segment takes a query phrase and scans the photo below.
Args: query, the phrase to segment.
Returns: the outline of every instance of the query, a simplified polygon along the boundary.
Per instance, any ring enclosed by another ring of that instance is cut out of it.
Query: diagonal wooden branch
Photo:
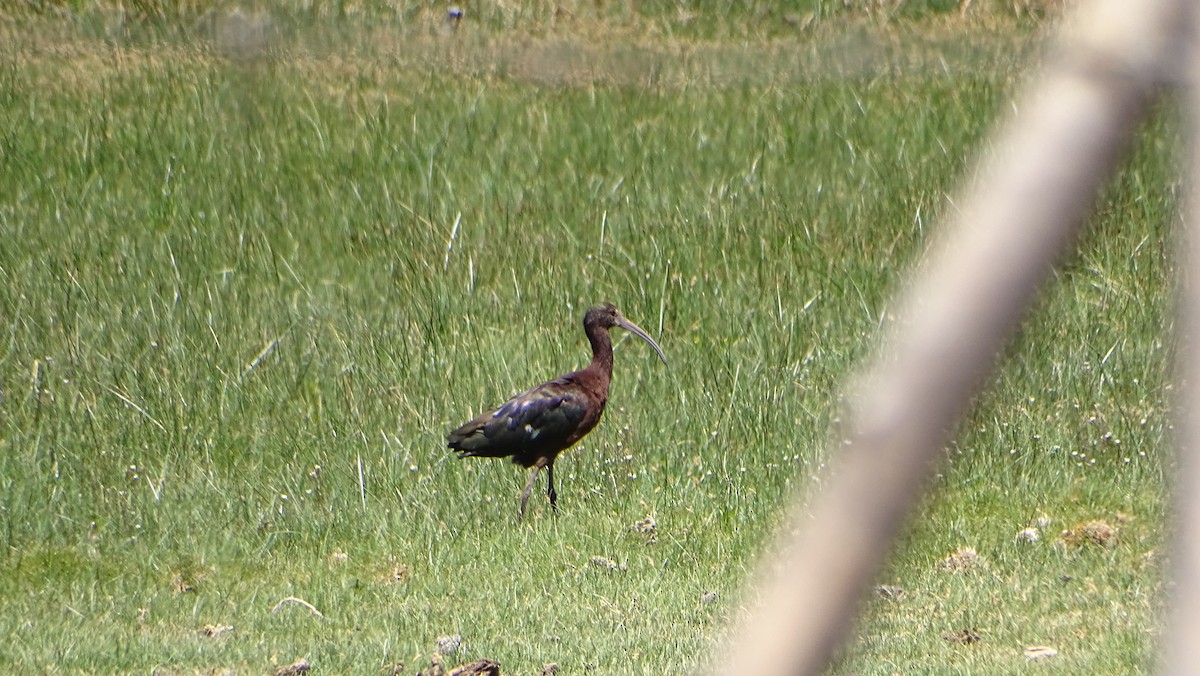
[[[1170,630],[1165,643],[1163,673],[1180,676],[1193,673],[1200,664],[1200,571],[1200,10],[1192,8],[1189,24],[1190,89],[1188,103],[1190,162],[1188,178],[1190,189],[1186,227],[1181,243],[1185,258],[1181,267],[1178,313],[1180,332],[1177,372],[1181,395],[1176,417],[1178,430],[1176,479],[1173,487],[1176,507],[1171,565],[1175,587],[1170,595],[1172,606]]]
[[[849,631],[859,603],[954,428],[1057,259],[1070,246],[1099,189],[1115,167],[1136,126],[1146,115],[1188,0],[1102,0],[1078,16],[1046,74],[1019,101],[1014,116],[994,140],[995,154],[987,157],[940,242],[935,244],[912,285],[901,297],[899,320],[892,325],[889,342],[857,392],[849,414],[849,444],[841,449],[825,488],[815,499],[808,520],[801,505],[794,515],[795,534],[784,535],[774,557],[760,572],[760,599],[736,632],[721,669],[726,674],[817,674]]]

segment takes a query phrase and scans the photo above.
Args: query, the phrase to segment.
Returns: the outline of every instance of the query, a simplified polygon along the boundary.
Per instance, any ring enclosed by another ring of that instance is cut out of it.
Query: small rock
[[[393,583],[402,583],[407,581],[411,576],[411,569],[405,564],[397,564],[390,569],[387,581]]]
[[[897,586],[881,585],[876,587],[876,592],[881,596],[892,601],[898,599],[905,594],[905,591],[901,588]]]
[[[938,563],[938,567],[943,570],[950,572],[959,572],[984,566],[985,564],[983,560],[972,547],[964,547],[949,555]]]
[[[607,557],[597,555],[591,557],[589,560],[589,564],[593,567],[603,569],[603,570],[614,571],[618,570],[621,566],[615,561]]]
[[[653,516],[647,516],[647,517],[639,521],[634,524],[634,529],[640,533],[645,534],[651,534],[655,532],[656,528],[656,521]]]
[[[716,601],[719,596],[717,592],[709,590],[703,590],[701,596],[701,602],[704,604],[710,604]]]
[[[1107,548],[1113,547],[1116,543],[1117,532],[1115,528],[1103,521],[1097,520],[1079,524],[1075,528],[1063,532],[1062,539],[1066,544],[1073,546],[1096,545]]]
[[[450,670],[448,676],[501,676],[500,667],[499,663],[493,660],[484,658],[474,661],[470,663],[461,665]]]
[[[194,586],[185,579],[182,574],[176,574],[173,578],[171,583],[172,591],[178,594],[191,592],[195,591]]]
[[[1014,539],[1015,542],[1020,543],[1034,543],[1040,541],[1040,532],[1038,528],[1034,527],[1030,527],[1022,530],[1017,533]]]
[[[969,628],[957,631],[947,632],[942,635],[943,639],[949,642],[966,645],[972,644],[982,640],[981,636],[974,628]]]
[[[211,638],[215,638],[234,630],[234,626],[224,625],[219,625],[207,624],[200,630],[203,635]]]
[[[1084,525],[1081,530],[1084,537],[1089,541],[1095,544],[1105,547],[1112,547],[1115,543],[1116,533],[1116,529],[1102,521],[1094,521]]]
[[[442,662],[442,655],[435,652],[431,657],[429,668],[417,672],[417,676],[444,676],[445,672]]]
[[[642,535],[647,545],[652,545],[657,543],[657,524],[655,519],[651,514],[632,525],[632,529]]]
[[[1033,646],[1024,649],[1024,656],[1030,660],[1035,661],[1047,659],[1055,657],[1058,653],[1054,648],[1041,646]]]
[[[283,666],[277,667],[274,672],[274,676],[293,676],[305,674],[311,669],[311,665],[304,657],[290,664]]]
[[[541,676],[553,676],[559,673],[560,669],[559,665],[555,663],[551,662],[543,666],[543,668],[541,672]]]
[[[451,655],[466,651],[460,634],[441,636],[436,639],[436,651],[443,655]]]

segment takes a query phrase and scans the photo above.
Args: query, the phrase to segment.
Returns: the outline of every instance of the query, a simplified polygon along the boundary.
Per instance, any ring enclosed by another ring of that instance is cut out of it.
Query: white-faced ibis
[[[666,365],[666,359],[659,345],[642,329],[627,319],[611,303],[591,307],[584,316],[583,325],[592,349],[592,361],[587,367],[544,383],[512,398],[500,406],[484,413],[450,433],[447,439],[448,447],[459,451],[458,457],[511,457],[512,462],[533,469],[520,496],[519,519],[523,517],[532,487],[541,469],[546,468],[548,476],[548,498],[553,509],[557,510],[557,497],[554,485],[553,468],[556,457],[578,441],[596,426],[606,406],[613,365],[612,343],[608,330],[613,327],[624,328],[649,343]]]

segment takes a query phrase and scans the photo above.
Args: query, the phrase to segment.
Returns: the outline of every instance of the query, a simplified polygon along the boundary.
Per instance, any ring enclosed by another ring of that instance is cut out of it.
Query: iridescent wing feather
[[[573,381],[570,375],[549,382],[514,397],[498,407],[486,412],[450,433],[447,439],[449,447],[459,451],[459,457],[513,457],[514,462],[531,466],[543,449],[554,449],[555,454],[594,427],[595,419],[588,426],[589,410],[587,397]]]

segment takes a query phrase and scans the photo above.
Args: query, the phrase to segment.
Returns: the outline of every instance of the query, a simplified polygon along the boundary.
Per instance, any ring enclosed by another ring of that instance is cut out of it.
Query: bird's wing
[[[589,398],[568,378],[564,377],[546,383],[514,397],[500,406],[485,413],[450,433],[447,446],[459,450],[463,456],[503,457],[557,446],[560,451],[588,417]]]

